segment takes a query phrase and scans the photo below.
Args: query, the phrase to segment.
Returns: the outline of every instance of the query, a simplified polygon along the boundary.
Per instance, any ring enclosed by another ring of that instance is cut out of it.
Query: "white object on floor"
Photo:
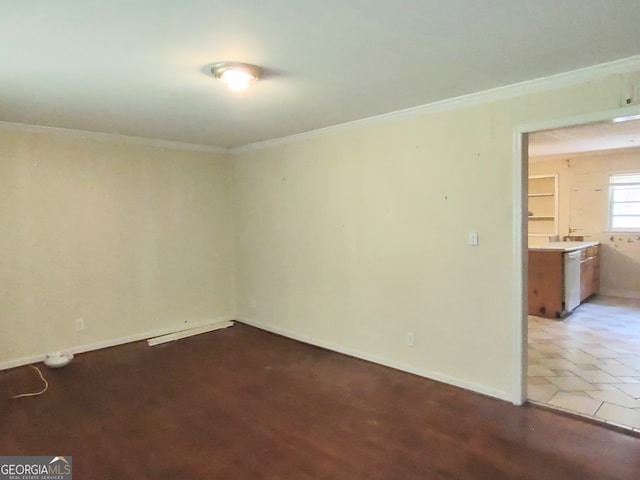
[[[31,368],[37,372],[44,385],[44,386],[40,391],[36,392],[29,393],[25,393],[13,396],[12,398],[15,399],[26,397],[38,396],[46,392],[48,388],[49,384],[42,374],[39,368],[33,365],[30,365]]]
[[[61,368],[67,365],[74,358],[73,354],[63,354],[59,352],[55,352],[55,353],[48,355],[44,361],[45,365],[50,368]]]
[[[153,346],[187,337],[209,332],[212,331],[233,326],[233,321],[226,321],[224,322],[188,329],[157,337],[148,339],[148,345]]]

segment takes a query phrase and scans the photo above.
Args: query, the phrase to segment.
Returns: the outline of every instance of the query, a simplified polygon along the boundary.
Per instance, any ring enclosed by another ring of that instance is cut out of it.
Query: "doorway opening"
[[[522,247],[524,315],[522,330],[524,370],[522,381],[524,401],[640,432],[640,119],[613,120],[623,115],[621,111],[606,113],[594,118],[522,130]]]

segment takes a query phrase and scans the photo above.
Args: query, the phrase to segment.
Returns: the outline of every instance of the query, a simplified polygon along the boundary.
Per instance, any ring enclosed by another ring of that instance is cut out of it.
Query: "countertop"
[[[531,251],[558,251],[569,252],[578,250],[597,245],[601,242],[587,242],[583,241],[581,242],[551,242],[534,245],[527,247]]]

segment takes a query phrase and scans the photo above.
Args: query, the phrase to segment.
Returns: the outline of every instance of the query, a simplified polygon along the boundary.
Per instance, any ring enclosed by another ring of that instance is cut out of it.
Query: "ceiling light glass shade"
[[[225,62],[214,65],[211,70],[212,74],[218,79],[229,86],[229,88],[235,91],[239,91],[244,90],[254,83],[259,79],[263,72],[262,68],[254,65],[242,63],[229,63]]]

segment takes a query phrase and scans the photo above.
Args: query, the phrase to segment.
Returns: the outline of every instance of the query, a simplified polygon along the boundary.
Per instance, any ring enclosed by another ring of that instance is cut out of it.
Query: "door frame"
[[[546,120],[519,125],[515,129],[513,135],[513,179],[512,218],[514,227],[512,239],[513,251],[513,263],[512,280],[515,292],[512,304],[513,330],[513,395],[512,402],[516,405],[523,405],[527,399],[526,383],[527,353],[527,296],[528,250],[526,233],[528,228],[525,211],[527,207],[526,197],[527,191],[526,183],[528,176],[528,134],[539,131],[574,126],[596,122],[611,120],[618,117],[636,115],[640,114],[640,105],[632,105],[609,110],[589,113],[568,117]]]

